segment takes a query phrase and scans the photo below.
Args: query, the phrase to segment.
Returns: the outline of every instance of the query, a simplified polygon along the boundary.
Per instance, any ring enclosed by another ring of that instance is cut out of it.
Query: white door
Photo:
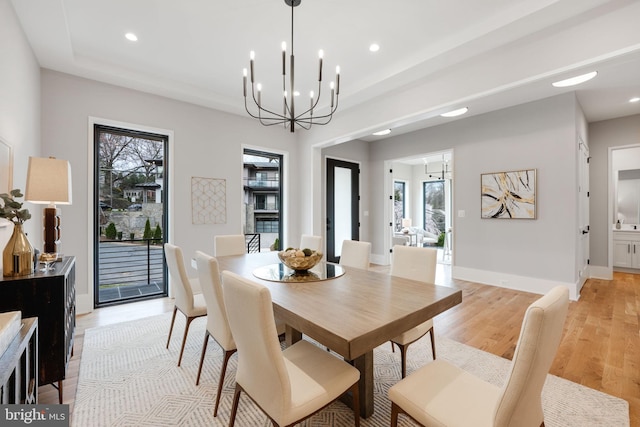
[[[589,273],[588,266],[589,268],[589,152],[588,148],[579,137],[578,146],[579,146],[578,161],[578,196],[579,200],[578,207],[579,222],[578,255],[578,272],[580,279],[578,285],[578,293],[588,277]]]

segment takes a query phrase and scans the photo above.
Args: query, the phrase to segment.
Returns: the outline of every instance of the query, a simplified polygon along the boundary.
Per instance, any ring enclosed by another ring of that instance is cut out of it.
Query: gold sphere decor
[[[285,250],[278,252],[278,256],[282,263],[286,265],[290,269],[294,270],[295,274],[306,274],[307,272],[321,261],[323,254],[317,251],[313,251],[307,248],[303,249],[289,248]]]

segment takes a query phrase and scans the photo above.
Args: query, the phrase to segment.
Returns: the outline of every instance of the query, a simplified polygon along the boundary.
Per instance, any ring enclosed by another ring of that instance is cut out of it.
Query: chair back
[[[291,402],[291,389],[289,377],[276,331],[271,295],[268,288],[228,271],[224,271],[222,275],[224,301],[226,306],[230,325],[238,350],[238,362],[236,374],[236,381],[267,414],[280,414],[288,410]]]
[[[214,256],[218,257],[222,256],[239,255],[245,254],[247,251],[245,239],[245,235],[241,234],[239,235],[220,235],[214,236]]]
[[[340,260],[340,264],[351,267],[368,270],[370,262],[371,243],[367,242],[350,240],[343,240]]]
[[[437,259],[437,249],[432,248],[405,246],[397,245],[393,247],[393,252],[390,273],[393,276],[434,284],[435,282]]]
[[[165,252],[165,257],[170,276],[172,280],[173,290],[175,298],[175,306],[184,313],[188,313],[192,311],[194,307],[193,291],[191,287],[189,279],[186,272],[181,248],[166,242],[164,246]]]
[[[322,237],[313,235],[302,235],[301,238],[299,249],[303,249],[307,248],[318,252],[322,252]]]
[[[494,425],[502,427],[511,426],[540,426],[544,419],[541,400],[541,392],[561,339],[569,303],[569,290],[564,286],[558,286],[529,306],[525,314],[518,342],[515,351],[509,375],[502,389],[501,397],[496,408]]]
[[[224,303],[221,279],[219,268],[217,260],[213,257],[200,251],[196,251],[196,260],[200,284],[207,308],[207,329],[216,341],[227,351],[237,348],[236,347],[229,325],[227,313]]]

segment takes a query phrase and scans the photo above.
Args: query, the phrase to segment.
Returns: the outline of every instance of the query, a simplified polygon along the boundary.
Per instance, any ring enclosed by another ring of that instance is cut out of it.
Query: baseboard
[[[579,297],[578,290],[578,283],[563,282],[534,278],[503,273],[455,266],[452,266],[452,276],[454,279],[465,280],[473,282],[533,293],[544,294],[556,286],[563,285],[569,289],[570,293],[570,300],[577,300]]]
[[[613,270],[611,267],[590,265],[589,268],[589,278],[599,279],[606,280],[613,280]]]
[[[86,314],[92,312],[94,308],[93,299],[89,294],[76,294],[76,315],[82,314]]]

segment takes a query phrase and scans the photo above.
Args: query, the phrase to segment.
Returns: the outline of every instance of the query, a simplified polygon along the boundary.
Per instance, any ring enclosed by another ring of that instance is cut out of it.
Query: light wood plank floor
[[[589,280],[582,289],[580,301],[571,303],[562,341],[550,373],[624,399],[629,402],[631,425],[640,427],[640,275],[615,273],[613,281]],[[436,333],[477,348],[510,359],[513,355],[521,324],[527,306],[539,297],[538,295],[451,279],[448,267],[439,266],[436,283],[462,289],[463,303],[434,319]],[[77,318],[74,355],[71,360],[67,378],[64,382],[64,403],[70,404],[73,411],[84,333],[89,328],[151,316],[171,311],[173,307],[173,300],[165,298],[100,309]],[[57,391],[51,386],[42,386],[39,390],[40,403],[57,403]],[[387,268],[373,266],[377,271],[386,272]]]

